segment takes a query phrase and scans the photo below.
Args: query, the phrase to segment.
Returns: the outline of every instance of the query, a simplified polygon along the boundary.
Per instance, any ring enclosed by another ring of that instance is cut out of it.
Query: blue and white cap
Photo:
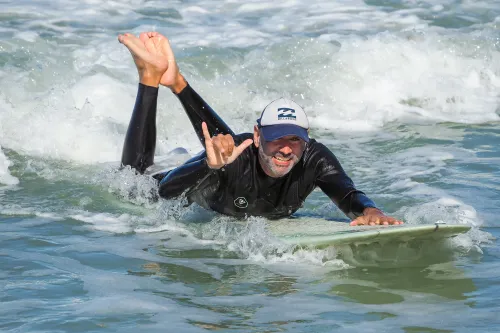
[[[260,117],[257,121],[260,127],[261,133],[266,141],[273,141],[286,136],[293,135],[298,137],[307,142],[309,142],[308,130],[309,128],[309,121],[302,107],[290,100],[283,98],[279,98],[265,107]]]

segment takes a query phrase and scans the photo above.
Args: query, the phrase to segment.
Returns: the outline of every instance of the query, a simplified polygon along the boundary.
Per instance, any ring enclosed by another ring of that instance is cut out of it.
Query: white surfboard
[[[337,222],[314,218],[300,218],[298,219],[285,219],[268,222],[268,229],[281,240],[290,244],[305,247],[326,248],[324,247],[348,244],[362,244],[394,242],[405,242],[416,239],[423,240],[435,239],[435,240],[453,237],[470,230],[470,226],[462,224],[448,224],[442,223],[415,225],[406,224],[402,225],[386,226],[351,226],[346,222]]]

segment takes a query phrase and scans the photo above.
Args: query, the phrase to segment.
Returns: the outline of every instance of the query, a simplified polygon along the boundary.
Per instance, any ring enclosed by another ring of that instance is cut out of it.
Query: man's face
[[[288,136],[272,141],[265,141],[264,137],[260,135],[260,130],[256,127],[254,130],[254,144],[258,147],[259,159],[260,164],[266,174],[271,177],[276,178],[282,177],[288,173],[298,162],[302,156],[306,146],[306,144],[303,140],[296,136]]]

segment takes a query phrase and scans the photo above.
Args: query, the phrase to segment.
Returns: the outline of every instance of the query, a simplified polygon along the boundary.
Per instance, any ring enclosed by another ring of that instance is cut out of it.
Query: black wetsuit
[[[167,199],[186,195],[190,203],[195,202],[204,207],[227,215],[240,217],[251,216],[261,216],[269,218],[279,218],[289,216],[301,207],[307,196],[318,186],[347,216],[353,219],[362,214],[366,207],[377,207],[364,193],[356,189],[352,181],[344,171],[334,154],[321,143],[311,138],[302,157],[289,173],[280,178],[272,178],[265,174],[258,161],[258,149],[253,145],[245,150],[234,162],[218,170],[212,170],[207,165],[204,152],[171,171],[154,175],[159,182],[159,195]],[[126,137],[122,158],[122,165],[129,165],[141,173],[153,164],[156,136],[156,109],[158,89],[140,84],[134,109]],[[246,139],[254,137],[249,133],[235,135],[231,130],[203,99],[189,86],[189,85],[177,95],[194,127],[200,141],[204,146],[204,138],[201,126],[202,122],[206,122],[211,135],[221,134],[232,134],[237,145]]]

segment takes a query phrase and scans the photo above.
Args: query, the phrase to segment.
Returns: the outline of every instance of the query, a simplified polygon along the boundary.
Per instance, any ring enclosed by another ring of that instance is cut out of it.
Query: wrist
[[[219,169],[215,167],[210,165],[210,164],[207,157],[206,156],[204,160],[206,165],[210,170],[216,170]]]
[[[178,94],[187,86],[187,82],[183,76],[179,73],[174,83],[168,87],[174,94]]]
[[[207,160],[206,163],[209,169],[212,170],[219,170],[223,167],[225,166],[223,165],[210,165]]]
[[[211,165],[208,160],[209,159],[205,158],[205,162],[207,166],[210,170],[219,170],[226,166],[226,164],[222,165]]]
[[[139,75],[140,83],[144,85],[158,88],[159,86],[161,77],[158,77],[154,75],[150,75],[146,73],[140,73]]]
[[[385,215],[380,209],[373,207],[368,207],[363,210],[363,214],[364,216],[371,215]]]

